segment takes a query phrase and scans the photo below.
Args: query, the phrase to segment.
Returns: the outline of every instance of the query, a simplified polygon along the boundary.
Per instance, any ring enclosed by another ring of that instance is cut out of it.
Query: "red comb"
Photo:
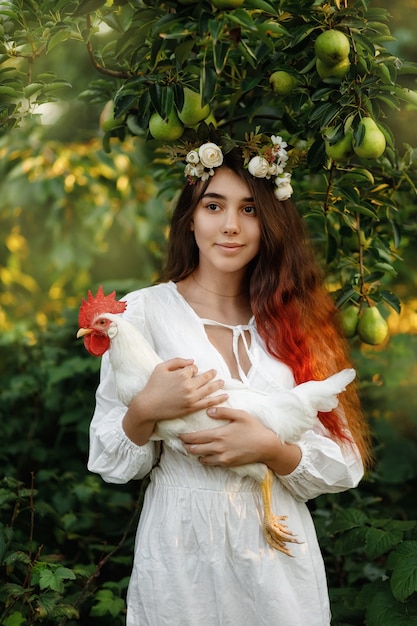
[[[82,304],[80,308],[78,321],[81,328],[85,328],[89,326],[96,317],[104,313],[109,313],[116,314],[124,312],[127,306],[126,302],[119,301],[115,299],[116,292],[114,291],[108,295],[104,295],[103,287],[100,286],[95,297],[89,289],[88,294],[88,300],[82,299]]]

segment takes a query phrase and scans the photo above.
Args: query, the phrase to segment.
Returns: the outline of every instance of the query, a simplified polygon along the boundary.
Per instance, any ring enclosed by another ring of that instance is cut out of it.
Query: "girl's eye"
[[[209,203],[207,206],[207,208],[211,211],[215,211],[219,209],[217,208],[219,208],[217,204],[213,203]]]
[[[256,215],[256,210],[255,206],[245,206],[243,210],[245,214],[252,215]]]

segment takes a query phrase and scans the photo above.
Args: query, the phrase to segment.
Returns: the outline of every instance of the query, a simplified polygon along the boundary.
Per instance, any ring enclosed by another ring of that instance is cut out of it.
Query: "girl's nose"
[[[229,209],[224,212],[224,218],[222,226],[222,232],[225,234],[234,234],[239,232],[240,230],[239,217],[237,211],[231,210]]]

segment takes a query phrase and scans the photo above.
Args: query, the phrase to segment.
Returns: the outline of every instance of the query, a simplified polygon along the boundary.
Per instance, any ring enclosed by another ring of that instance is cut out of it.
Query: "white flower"
[[[217,167],[221,166],[223,162],[223,155],[220,147],[213,143],[208,142],[202,145],[201,145],[198,151],[198,155],[203,166],[210,169],[210,168]]]
[[[274,193],[278,200],[283,201],[289,199],[293,193],[293,189],[290,182],[291,180],[291,173],[286,173],[281,177],[277,177],[275,180],[276,190],[275,188]]]
[[[248,165],[248,170],[250,173],[252,175],[259,178],[264,178],[268,175],[269,169],[269,164],[267,160],[263,157],[259,156],[254,156],[250,161]]]
[[[285,149],[287,146],[288,145],[287,142],[283,141],[281,137],[279,136],[272,135],[271,138],[272,143],[275,145],[279,145],[280,147]]]
[[[208,171],[203,171],[203,173],[201,175],[201,180],[204,181],[208,180],[210,176],[212,176],[214,175],[214,171],[215,170],[211,169]]]
[[[275,195],[278,200],[282,201],[286,200],[290,198],[293,192],[293,189],[290,183],[285,185],[277,187],[276,188],[274,192]]]
[[[278,165],[274,163],[269,163],[268,167],[268,171],[267,178],[272,178],[270,177],[276,176],[281,173],[279,170]]]
[[[188,163],[185,168],[184,172],[185,176],[193,178],[200,178],[203,176],[204,172],[204,166],[200,163],[198,162],[195,164]]]
[[[194,164],[198,163],[199,162],[199,158],[197,150],[192,150],[187,154],[186,159],[187,163]]]

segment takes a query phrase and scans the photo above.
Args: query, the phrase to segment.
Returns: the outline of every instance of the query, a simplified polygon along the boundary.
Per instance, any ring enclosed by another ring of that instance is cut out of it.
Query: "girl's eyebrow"
[[[226,200],[226,196],[219,194],[215,192],[208,192],[204,194],[203,195],[201,199],[209,198],[218,199]],[[242,202],[253,202],[253,198],[251,197],[246,197],[241,199]]]

